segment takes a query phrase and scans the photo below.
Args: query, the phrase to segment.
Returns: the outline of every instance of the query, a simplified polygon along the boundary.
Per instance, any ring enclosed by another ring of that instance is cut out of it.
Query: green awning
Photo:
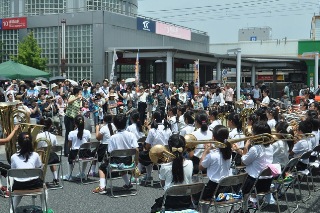
[[[30,79],[40,77],[50,78],[50,74],[46,72],[21,64],[17,63],[13,61],[6,61],[8,62],[1,63],[0,66],[0,77],[6,77],[12,79]]]

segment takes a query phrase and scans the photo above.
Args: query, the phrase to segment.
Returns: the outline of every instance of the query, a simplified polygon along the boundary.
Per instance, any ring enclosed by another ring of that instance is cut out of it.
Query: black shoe
[[[57,186],[59,186],[59,180],[57,179],[53,179],[52,184],[52,185]]]
[[[128,190],[129,189],[130,189],[134,186],[131,184],[127,185],[124,185],[123,188]]]

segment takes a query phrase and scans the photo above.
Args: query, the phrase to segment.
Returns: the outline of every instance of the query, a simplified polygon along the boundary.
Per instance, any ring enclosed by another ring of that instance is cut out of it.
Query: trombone
[[[252,144],[254,145],[267,144],[271,144],[275,142],[280,140],[285,141],[290,141],[294,140],[293,135],[289,136],[290,134],[275,133],[273,134],[263,133],[265,134],[261,134],[253,136],[246,137],[234,139],[227,139],[227,143],[228,141],[231,145],[232,144],[247,140],[252,140]],[[284,139],[280,139],[276,136],[280,136],[284,137]]]
[[[216,148],[226,148],[226,145],[223,143],[218,141],[208,140],[197,140],[197,139],[194,135],[190,134],[188,134],[184,136],[184,137],[186,141],[186,150],[190,152],[190,151],[194,151],[196,149],[197,145],[202,144],[209,144],[207,143],[214,144],[215,149]]]

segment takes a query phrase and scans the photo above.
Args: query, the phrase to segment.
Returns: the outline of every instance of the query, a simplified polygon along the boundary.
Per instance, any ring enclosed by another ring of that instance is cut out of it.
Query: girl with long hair
[[[29,133],[23,132],[18,135],[18,143],[20,150],[16,153],[11,156],[11,169],[29,169],[40,168],[42,167],[42,163],[38,153],[34,152],[32,141],[32,137]],[[34,177],[32,178],[14,178],[12,189],[13,191],[18,190],[31,190],[41,188],[43,187],[43,180],[39,178]],[[14,196],[13,199],[13,208],[16,209],[22,198],[22,196]]]
[[[191,134],[198,140],[211,140],[212,138],[212,131],[210,131],[208,126],[209,122],[207,113],[206,112],[202,110],[197,113],[195,117],[195,125],[197,129],[197,130],[192,133]],[[193,161],[194,169],[194,174],[197,174],[199,171],[199,163],[201,158],[204,151],[204,145],[202,144],[198,144],[200,145],[197,145],[194,151],[190,151],[189,154],[189,158]]]
[[[159,177],[161,182],[164,186],[164,190],[168,189],[172,186],[182,184],[188,184],[192,183],[192,179],[193,165],[192,161],[184,158],[183,155],[185,148],[186,141],[185,141],[184,137],[178,134],[174,134],[170,136],[168,141],[169,151],[175,155],[175,159],[171,162],[162,164],[159,173]],[[191,203],[190,196],[179,197],[167,196],[165,204],[165,209],[175,209],[188,208]],[[156,203],[151,207],[151,212],[156,212],[160,210],[162,205],[163,197],[159,197],[161,198],[156,199]]]
[[[240,115],[236,113],[232,113],[228,115],[227,120],[228,127],[230,128],[229,137],[231,139],[237,139],[245,137],[245,136],[242,131],[242,123],[240,117]],[[233,158],[236,166],[237,165],[241,165],[241,156],[236,154],[236,152],[233,152]],[[240,141],[240,142],[233,144],[233,150],[242,149],[243,149],[244,145],[244,141]]]
[[[277,109],[273,108],[268,108],[266,111],[266,115],[268,119],[268,121],[267,122],[273,132],[275,129],[275,127],[277,123],[278,117],[278,113]]]
[[[182,131],[180,130],[183,129],[186,125],[184,117],[185,111],[186,113],[186,107],[187,106],[181,105],[177,107],[177,113],[176,120],[178,127],[178,131]]]
[[[102,162],[103,159],[106,153],[109,141],[110,141],[110,137],[115,134],[116,130],[117,130],[115,126],[112,122],[113,118],[111,114],[105,114],[103,120],[103,124],[101,125],[96,125],[96,132],[95,130],[96,139],[101,142],[101,143],[98,148],[97,152],[98,156],[98,162]],[[89,176],[96,176],[96,161],[94,161],[91,167],[89,174]]]
[[[209,181],[207,184],[203,193],[203,199],[211,199],[219,182],[221,178],[229,176],[229,171],[231,164],[231,159],[232,155],[231,144],[225,140],[228,139],[229,133],[228,129],[222,125],[216,125],[212,131],[213,133],[213,141],[219,141],[227,146],[224,148],[218,148],[214,151],[211,144],[205,145],[205,150],[201,158],[199,166],[200,170],[207,169],[207,174]]]
[[[171,129],[171,130],[173,133],[177,133],[178,131],[178,125],[179,117],[177,117],[177,107],[170,107],[168,110],[168,114],[167,119],[170,125]]]
[[[80,146],[84,143],[90,142],[91,135],[90,131],[84,129],[84,117],[81,115],[77,115],[74,120],[75,120],[75,125],[76,129],[70,132],[68,136],[68,147],[70,150],[69,157],[68,155],[69,169],[68,174],[64,175],[63,178],[65,180],[69,180],[73,177],[71,177],[71,172],[73,169],[73,161],[76,157],[78,153]],[[78,177],[82,176],[84,179],[85,175],[85,170],[88,162],[84,162],[82,166],[82,171],[76,176]],[[90,155],[87,150],[81,150],[79,154],[80,156],[78,157],[90,157]]]
[[[272,144],[273,150],[273,164],[277,164],[277,163],[284,167],[287,163],[289,160],[289,148],[288,143],[289,142],[281,140],[285,137],[279,136],[279,140],[278,140]],[[284,134],[288,134],[288,130],[287,132],[288,126],[289,126],[287,122],[280,121],[282,122],[277,123],[275,127],[276,132],[279,133]]]
[[[142,126],[142,122],[140,120],[140,115],[138,111],[139,110],[133,110],[130,115],[130,119],[132,124],[129,126],[128,126],[126,130],[134,134],[137,140],[138,140],[146,135],[143,132]]]
[[[209,129],[212,130],[213,130],[214,127],[218,125],[222,125],[221,121],[222,120],[218,119],[218,111],[216,110],[210,110],[209,113],[209,117],[211,124],[209,125]]]

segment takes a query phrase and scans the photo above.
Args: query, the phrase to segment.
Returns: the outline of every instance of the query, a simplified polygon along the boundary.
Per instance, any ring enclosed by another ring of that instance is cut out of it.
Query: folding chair
[[[203,183],[191,183],[193,184],[188,184],[174,185],[167,189],[164,196],[160,213],[164,213],[167,210],[171,210],[165,208],[165,204],[166,202],[167,196],[190,196],[190,199],[193,205],[193,209],[195,209],[197,208],[194,202],[192,195],[200,193],[202,193],[205,186],[205,184]],[[184,209],[179,209],[182,210]]]
[[[257,203],[258,207],[257,211],[260,212],[261,212],[262,206],[264,202],[264,201],[261,203],[260,204],[259,197],[262,197],[262,200],[266,195],[271,194],[272,196],[272,193],[276,191],[270,188],[267,191],[263,192],[258,192],[257,189],[257,184],[259,180],[273,180],[272,172],[270,168],[268,167],[266,168],[260,172],[260,173],[254,184],[254,185],[250,193],[251,194],[255,194],[255,195],[257,199]],[[279,202],[278,204],[278,199],[276,199],[278,210],[280,213]],[[273,181],[269,182],[272,183],[272,182]],[[263,177],[265,178],[260,178]],[[271,184],[270,185],[271,187]]]
[[[219,212],[217,208],[229,208],[229,207],[233,208],[235,204],[239,204],[242,206],[245,201],[243,197],[241,195],[241,198],[237,199],[231,199],[227,201],[222,201],[220,202],[216,201],[216,194],[220,191],[222,191],[221,187],[222,188],[230,188],[230,193],[236,194],[242,191],[242,189],[248,174],[244,173],[242,174],[230,176],[223,178],[220,180],[210,201],[202,200],[200,198],[199,205],[200,206],[204,205],[207,208],[201,208],[205,211],[202,212],[209,212],[210,207],[215,207],[215,212]]]
[[[63,187],[63,176],[62,159],[62,155],[63,147],[61,146],[52,146],[51,148],[51,152],[53,152],[57,154],[59,158],[59,162],[58,163],[48,164],[47,167],[54,166],[58,167],[57,168],[59,182],[59,186],[51,187],[47,189],[49,190],[62,189]],[[42,147],[41,150],[43,150],[45,152],[47,151],[47,147]],[[61,171],[61,176],[60,174]]]
[[[293,190],[296,202],[296,206],[292,212],[295,212],[299,207],[299,205],[295,189],[294,185],[297,177],[294,173],[296,170],[296,166],[299,161],[299,158],[292,158],[286,165],[283,169],[281,174],[274,180],[275,188],[275,197],[277,201],[278,209],[279,213],[280,211],[279,202],[278,200],[282,190],[284,187],[284,193],[286,202],[287,210],[289,213],[291,212],[289,206],[287,194],[287,190],[291,187]],[[291,179],[285,179],[286,177],[286,173],[288,174],[292,174]]]
[[[15,213],[15,210],[13,204],[13,197],[24,196],[32,196],[33,206],[35,206],[35,196],[40,195],[42,196],[41,205],[42,203],[42,209],[45,213],[47,209],[47,204],[46,191],[45,182],[42,187],[38,189],[28,190],[12,190],[13,183],[13,179],[10,178],[25,178],[38,177],[42,177],[43,175],[43,170],[39,168],[36,169],[10,169],[8,172],[8,189],[10,193],[10,205],[13,211],[13,213]]]
[[[130,185],[132,176],[134,173],[135,167],[138,165],[132,164],[134,165],[126,168],[121,168],[121,169],[113,167],[112,166],[109,160],[108,168],[109,177],[110,185],[111,197],[118,197],[133,196],[137,194],[137,185],[139,184],[134,184],[136,185],[135,192],[134,192],[130,194],[118,195],[114,195],[114,191],[112,183],[112,172],[127,172],[128,174],[129,170],[131,172],[130,181]],[[137,150],[133,148],[134,149],[127,149],[117,150],[113,150],[110,154],[109,159],[113,158],[114,157],[132,157],[134,160],[134,158],[136,155]]]
[[[100,142],[86,142],[88,143],[83,143],[80,147],[78,151],[78,153],[75,160],[73,160],[73,168],[71,172],[71,178],[72,176],[72,171],[73,173],[75,163],[78,163],[79,167],[80,175],[80,182],[84,185],[92,183],[96,183],[98,181],[83,182],[82,171],[82,164],[88,162],[90,162],[90,166],[88,172],[86,173],[85,180],[89,179],[88,178],[88,175],[90,171],[93,161],[97,161],[98,160],[97,151],[100,144]],[[81,156],[81,153],[86,151],[90,152],[90,156]]]
[[[313,178],[310,171],[310,166],[309,163],[307,169],[301,171],[297,171],[298,179],[299,191],[301,198],[302,202],[304,202],[304,204],[307,200],[311,199],[311,192],[309,182],[309,176],[311,179],[313,184]],[[301,181],[303,177],[305,177],[307,181],[308,193],[308,197],[306,199],[302,199],[301,187],[300,186],[302,181]],[[310,158],[312,151],[309,151],[304,153],[300,156],[300,160],[305,160]]]
[[[314,169],[319,169],[320,167],[320,158],[319,160],[320,154],[320,145],[319,145],[315,147],[314,147],[313,151],[316,155],[316,161],[314,162],[310,162],[309,164],[310,168],[310,172],[312,176],[314,175],[313,172]],[[315,185],[314,184],[313,178],[312,177],[312,182],[313,188],[315,192],[319,190],[320,190],[320,188],[316,189]],[[319,177],[318,174],[317,177]]]

